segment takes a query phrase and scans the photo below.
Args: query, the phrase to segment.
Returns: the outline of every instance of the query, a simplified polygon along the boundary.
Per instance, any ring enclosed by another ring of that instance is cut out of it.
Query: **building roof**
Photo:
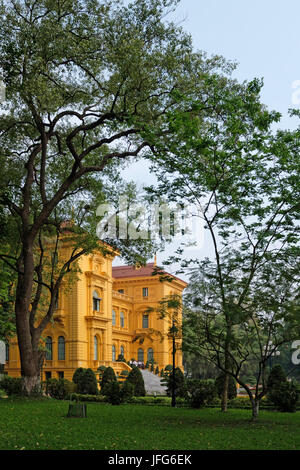
[[[120,266],[112,267],[112,274],[113,278],[117,279],[121,279],[137,277],[148,277],[152,276],[155,271],[156,263],[148,263],[144,266],[139,267],[135,266]],[[165,275],[173,278],[187,285],[187,283],[181,279],[177,277],[162,270],[158,270],[161,275],[162,271]]]

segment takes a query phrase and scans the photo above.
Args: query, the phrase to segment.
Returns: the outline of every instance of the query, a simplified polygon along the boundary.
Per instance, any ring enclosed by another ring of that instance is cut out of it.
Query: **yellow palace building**
[[[112,263],[115,255],[113,251],[105,257],[99,252],[81,257],[79,263],[80,270],[77,281],[65,292],[60,292],[53,322],[47,326],[43,336],[46,349],[46,355],[42,371],[42,379],[63,377],[71,381],[74,373],[78,367],[90,368],[96,372],[100,366],[111,366],[117,374],[125,369],[130,370],[130,366],[125,362],[116,361],[121,354],[127,362],[133,359],[144,363],[153,358],[160,370],[168,364],[172,364],[172,345],[168,333],[170,319],[159,319],[157,313],[146,311],[150,307],[156,308],[160,300],[171,294],[181,295],[187,283],[173,275],[171,280],[161,282],[158,276],[152,276],[155,263],[149,263],[144,267],[123,266],[113,267]],[[16,339],[11,341],[7,349],[5,372],[11,376],[20,376],[20,363],[18,346]],[[180,340],[177,340],[176,365],[182,368],[182,353],[180,349]],[[161,337],[154,332],[160,331]]]

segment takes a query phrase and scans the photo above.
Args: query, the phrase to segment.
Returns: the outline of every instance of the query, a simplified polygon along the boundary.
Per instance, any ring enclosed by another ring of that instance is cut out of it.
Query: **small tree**
[[[111,383],[113,382],[117,382],[117,379],[114,371],[113,368],[109,367],[107,367],[103,373],[102,379],[100,383],[101,389],[101,393],[105,394],[105,389],[106,385]]]
[[[169,375],[164,378],[161,382],[166,384],[167,388],[167,394],[168,396],[172,396],[172,392],[174,389],[175,396],[178,397],[185,397],[186,395],[186,390],[184,374],[179,367],[175,368],[175,373],[173,378],[172,370]],[[174,384],[174,388],[173,385],[173,380],[175,380]]]
[[[76,369],[73,375],[72,381],[78,386],[82,381],[85,373],[85,369],[81,367]]]
[[[134,394],[134,386],[131,382],[127,381],[125,381],[121,387],[120,392],[122,402],[129,402],[132,398]]]
[[[128,376],[125,380],[133,384],[134,388],[134,396],[145,396],[146,394],[145,388],[144,381],[142,374],[138,367],[133,367]]]
[[[118,382],[116,381],[107,382],[104,388],[104,394],[107,398],[108,402],[112,404],[113,405],[117,405],[121,404],[122,400],[120,392],[120,386]]]
[[[97,395],[98,393],[98,389],[96,376],[92,369],[88,368],[89,369],[80,368],[75,371],[75,372],[73,376],[73,382],[76,383],[78,393],[93,395]]]

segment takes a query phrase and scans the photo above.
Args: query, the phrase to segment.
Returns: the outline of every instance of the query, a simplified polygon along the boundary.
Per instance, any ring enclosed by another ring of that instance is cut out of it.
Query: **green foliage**
[[[129,371],[127,370],[122,370],[120,374],[120,376],[128,377],[127,376],[129,375]]]
[[[272,392],[273,389],[279,386],[283,383],[286,383],[287,379],[287,377],[283,368],[280,364],[276,364],[271,370],[271,371],[268,378],[267,384],[268,394]]]
[[[103,403],[107,402],[107,398],[103,395],[97,394],[99,395],[91,395],[75,393],[72,393],[72,399],[79,402],[88,402]]]
[[[298,384],[294,382],[290,382],[286,381],[287,382],[280,382],[275,384],[272,388],[268,395],[269,400],[273,403],[278,411],[285,412],[295,412],[297,408],[297,404],[299,397],[300,392]]]
[[[5,375],[1,378],[0,383],[0,389],[4,390],[9,396],[14,395],[18,396],[22,396],[23,395],[22,388],[22,379],[18,377],[18,378],[7,376],[9,375]]]
[[[101,393],[105,395],[106,391],[105,392],[105,387],[109,384],[117,381],[116,375],[112,367],[107,367],[103,373],[102,379],[100,383],[101,389]]]
[[[178,397],[185,397],[187,393],[186,382],[184,376],[184,375],[181,369],[177,367],[175,370],[174,386],[175,396]],[[165,385],[166,385],[167,389],[167,394],[168,396],[172,396],[173,386],[173,376],[172,371],[173,370],[169,371],[169,375],[166,375],[164,379],[160,382]]]
[[[138,367],[133,367],[126,379],[126,381],[130,382],[133,385],[134,389],[134,396],[145,396],[146,394],[145,388],[144,381],[142,374]]]
[[[133,396],[134,389],[134,385],[130,382],[126,381],[122,384],[116,381],[110,381],[104,386],[103,393],[106,397],[106,401],[113,405],[118,405],[122,403],[130,402]]]
[[[82,368],[78,368],[74,373],[73,378],[73,382],[77,385],[77,389],[78,393],[85,394],[95,394],[95,396],[98,392],[98,389],[96,376],[93,370],[89,368],[86,369]]]
[[[214,381],[210,379],[204,380],[190,379],[192,380],[187,380],[187,391],[188,401],[192,408],[201,408],[212,403],[217,396],[217,390]]]
[[[44,385],[44,389],[46,394],[53,398],[60,400],[65,400],[70,398],[71,394],[75,392],[77,389],[77,385],[73,382],[71,382],[66,379],[61,378],[59,379],[52,378],[45,381]]]
[[[228,394],[228,399],[230,400],[236,398],[237,394],[237,388],[235,379],[230,375],[229,374]],[[215,383],[218,395],[221,399],[223,392],[224,382],[225,378],[225,374],[222,373],[216,378]]]
[[[77,384],[81,381],[85,374],[85,369],[81,367],[76,369],[73,375],[72,381],[76,384]]]
[[[8,266],[0,260],[0,340],[7,340],[16,333],[15,321],[14,312],[14,285],[16,276]]]
[[[118,382],[116,381],[113,381],[106,383],[103,390],[103,393],[106,397],[108,402],[113,405],[118,405],[122,403],[122,399],[120,391],[120,386]]]
[[[122,384],[120,392],[122,402],[131,402],[132,398],[134,395],[134,386],[131,382],[127,381],[126,381]]]

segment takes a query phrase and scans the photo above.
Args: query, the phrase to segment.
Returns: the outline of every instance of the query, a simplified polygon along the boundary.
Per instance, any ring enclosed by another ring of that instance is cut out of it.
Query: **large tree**
[[[50,248],[44,242],[46,236],[59,242],[63,218],[73,220],[74,200],[80,203],[78,222],[82,221],[97,187],[100,195],[104,180],[114,176],[119,163],[129,159],[152,155],[154,144],[167,135],[171,138],[173,131],[165,119],[169,112],[181,106],[182,97],[199,96],[206,108],[207,79],[212,73],[216,82],[218,69],[221,79],[233,67],[220,58],[207,59],[202,53],[193,52],[191,38],[175,25],[167,21],[166,14],[176,6],[177,0],[136,0],[125,6],[118,0],[1,0],[0,5],[0,77],[6,85],[6,100],[1,107],[0,124],[0,157],[1,161],[0,192],[1,204],[14,218],[18,249],[16,254],[9,249],[1,251],[1,258],[17,271],[15,311],[17,332],[24,388],[28,393],[39,384],[39,367],[42,360],[39,343],[43,330],[52,317],[59,288],[79,256],[95,248],[95,239],[77,230],[79,237],[68,237],[74,246],[64,263],[57,263],[55,253],[49,257]],[[42,318],[37,319],[43,288],[48,290],[49,300]],[[58,271],[53,282],[45,283],[43,275]],[[92,202],[103,202],[103,198],[95,196]]]
[[[228,376],[232,373],[232,351],[235,346],[235,324],[252,320],[263,312],[266,316],[267,306],[258,303],[258,294],[261,302],[272,286],[284,289],[286,304],[279,310],[289,309],[293,296],[285,289],[286,278],[277,273],[284,273],[285,263],[294,263],[298,255],[297,245],[299,232],[296,222],[299,212],[299,130],[272,133],[272,126],[279,118],[278,113],[268,111],[260,100],[261,83],[257,80],[240,85],[227,82],[221,90],[212,80],[207,91],[207,105],[212,104],[210,115],[203,113],[202,104],[197,100],[190,104],[193,112],[176,112],[168,114],[169,121],[177,131],[178,138],[164,144],[172,147],[171,152],[153,164],[159,180],[157,187],[148,188],[152,198],[159,197],[163,194],[167,199],[184,204],[194,211],[193,216],[202,219],[206,233],[205,242],[211,256],[202,258],[196,255],[191,259],[182,259],[183,245],[178,251],[178,257],[172,257],[165,265],[178,261],[182,263],[183,270],[196,266],[201,293],[197,297],[201,310],[210,315],[219,314],[221,335],[219,339],[222,349],[218,364],[225,374],[222,408],[226,412]],[[281,321],[277,314],[275,324]]]
[[[218,290],[218,276],[216,263],[206,261],[202,263],[194,270],[185,300],[186,304],[185,328],[186,332],[183,348],[194,353],[208,362],[234,378],[246,391],[252,404],[252,415],[255,420],[258,416],[260,400],[268,393],[268,378],[270,358],[281,348],[300,338],[299,305],[299,264],[296,260],[295,253],[289,255],[285,252],[284,257],[278,257],[275,262],[269,261],[256,271],[254,278],[248,289],[247,295],[240,304],[234,284],[232,283],[230,310],[229,310],[231,330],[229,348],[227,348],[228,334],[227,320],[222,311],[222,305]],[[250,365],[253,375],[250,387],[247,372]],[[230,299],[230,289],[227,284],[226,293]],[[226,366],[225,355],[228,354],[228,363]],[[293,351],[289,350],[290,360]]]

